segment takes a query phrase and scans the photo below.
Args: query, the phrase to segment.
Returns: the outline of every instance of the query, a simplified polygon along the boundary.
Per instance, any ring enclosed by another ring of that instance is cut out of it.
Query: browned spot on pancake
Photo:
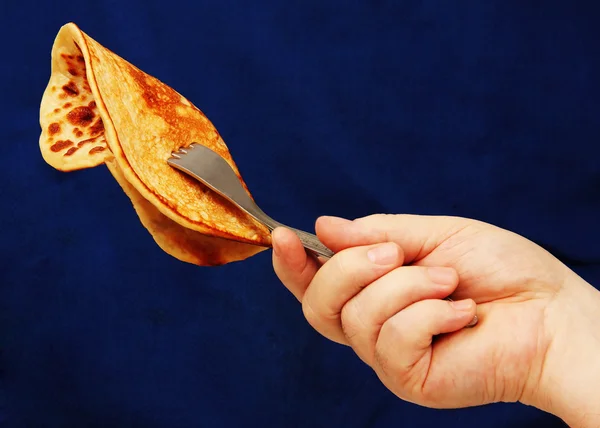
[[[85,61],[83,56],[82,55],[78,55],[76,59],[77,59],[78,62],[83,63],[85,62],[83,61]]]
[[[85,140],[80,141],[77,145],[79,147],[81,147],[86,144],[95,142],[98,138],[98,136],[94,136],[96,137],[89,138]]]
[[[60,111],[59,107],[58,109],[57,107],[55,110],[54,108],[54,113],[59,113]]]
[[[68,96],[64,93],[60,93],[59,95],[59,99],[64,99]]]
[[[51,89],[52,92],[56,91],[56,86],[52,86]]]
[[[181,105],[181,95],[169,87],[166,86],[157,79],[146,74],[130,64],[126,64],[130,76],[135,80],[136,84],[139,88],[147,108],[162,118],[170,125],[179,128],[181,122],[191,120],[186,116],[180,116],[176,108]],[[194,126],[198,127],[198,122],[194,120]],[[209,126],[207,121],[206,130]]]
[[[71,96],[75,96],[79,95],[79,90],[76,85],[75,82],[71,81],[70,82],[62,87],[63,91],[67,94]]]
[[[106,148],[102,146],[96,146],[89,150],[89,152],[88,152],[90,155],[104,151]]]
[[[159,108],[159,104],[160,100],[157,95],[147,88],[145,88],[143,92],[142,96],[148,107],[153,108]]]
[[[51,152],[58,152],[68,147],[73,146],[74,143],[70,140],[60,140],[50,147]]]
[[[80,148],[77,147],[71,147],[65,154],[64,156],[70,156],[74,153]]]
[[[70,103],[65,103],[63,106],[64,109],[69,108],[73,105]]]
[[[85,101],[87,97],[87,96],[86,94],[82,94],[80,98],[82,100],[80,101]]]
[[[85,106],[81,106],[73,109],[67,115],[67,120],[74,125],[78,125],[86,127],[92,122],[95,117],[94,113],[89,107]]]
[[[71,55],[63,53],[62,55],[61,53],[61,57],[65,59],[73,59],[73,55]]]
[[[91,101],[88,105],[89,108],[94,109],[96,107],[96,103],[95,101]]]
[[[78,76],[78,74],[77,70],[73,67],[69,67],[68,70],[69,73],[74,76]]]
[[[75,131],[74,129],[74,134],[79,138],[83,136],[84,134],[81,130],[77,129]]]
[[[90,131],[91,135],[95,135],[100,133],[104,131],[104,128],[103,123],[101,118],[97,118],[99,119],[90,127]]]
[[[133,66],[128,66],[130,74],[134,79],[142,91],[142,96],[148,107],[155,109],[160,109],[166,103],[175,101],[175,95],[173,91],[157,91],[161,86],[159,81],[151,76],[147,75]]]
[[[60,124],[58,123],[51,123],[48,128],[48,131],[51,135],[60,132]]]

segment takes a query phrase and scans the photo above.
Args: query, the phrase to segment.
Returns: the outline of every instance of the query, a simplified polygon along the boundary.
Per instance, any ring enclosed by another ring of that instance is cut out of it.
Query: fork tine
[[[192,142],[187,146],[173,153],[174,159],[167,161],[171,166],[196,179],[240,208],[256,220],[272,230],[274,225],[281,225],[265,214],[247,193],[235,172],[226,160],[217,152],[197,142]],[[329,258],[333,255],[332,251],[323,245],[315,235],[309,233],[296,230],[304,247],[313,252],[325,258]]]

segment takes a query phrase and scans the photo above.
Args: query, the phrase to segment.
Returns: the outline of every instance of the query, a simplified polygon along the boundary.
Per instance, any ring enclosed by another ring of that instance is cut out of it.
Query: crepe
[[[40,123],[42,130],[39,143],[42,156],[48,164],[58,170],[68,172],[105,164],[130,199],[142,223],[165,252],[183,261],[200,265],[218,265],[247,258],[271,246],[269,230],[216,193],[166,164],[171,153],[194,142],[204,145],[224,157],[236,173],[247,192],[252,197],[225,143],[214,126],[199,109],[173,89],[135,67],[88,36],[71,22],[61,28],[53,44],[51,76],[42,98],[40,109]]]

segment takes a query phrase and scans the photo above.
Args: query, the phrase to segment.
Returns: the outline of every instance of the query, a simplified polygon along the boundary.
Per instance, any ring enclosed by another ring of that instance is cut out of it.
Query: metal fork
[[[237,176],[225,159],[211,149],[193,142],[189,147],[173,152],[167,161],[169,165],[193,177],[237,206],[256,220],[267,227],[271,231],[278,227],[284,227],[295,232],[306,249],[316,255],[327,259],[332,257],[334,253],[320,242],[318,238],[313,234],[287,226],[273,219],[264,212],[258,206],[249,196],[241,184]]]
[[[306,250],[318,256],[328,259],[334,255],[333,251],[323,245],[314,234],[295,229],[276,221],[263,212],[254,201],[250,198],[241,184],[237,176],[228,163],[220,155],[208,148],[194,142],[188,147],[172,153],[171,158],[167,160],[168,164],[198,180],[214,191],[221,195],[258,221],[263,224],[271,231],[278,227],[284,227],[293,231],[297,234]],[[476,315],[466,327],[473,327],[479,322]],[[453,301],[448,296],[445,300]]]

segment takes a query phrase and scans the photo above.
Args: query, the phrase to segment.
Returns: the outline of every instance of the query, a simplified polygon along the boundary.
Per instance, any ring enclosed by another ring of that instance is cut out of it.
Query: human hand
[[[600,349],[598,333],[582,327],[582,314],[599,319],[594,313],[600,294],[542,248],[518,235],[491,225],[463,218],[398,215],[376,215],[352,221],[325,217],[317,221],[317,233],[322,242],[337,253],[331,260],[323,264],[307,256],[296,236],[288,230],[278,229],[273,234],[275,272],[285,285],[301,302],[306,319],[316,330],[333,341],[351,346],[358,356],[375,371],[383,383],[401,399],[436,408],[456,408],[502,401],[521,401],[570,419],[573,412],[563,408],[573,402],[563,396],[567,387],[574,394],[587,388],[556,377],[568,367],[560,347],[572,345],[575,329],[580,335],[587,330],[595,339],[586,345],[583,336],[577,341],[583,350]],[[587,365],[590,352],[584,352],[568,361],[571,366],[575,360]],[[476,327],[465,329],[476,313],[479,321]],[[376,248],[382,251],[380,261],[370,259]],[[600,369],[596,369],[592,374],[600,378]],[[450,296],[455,302],[441,300]]]

